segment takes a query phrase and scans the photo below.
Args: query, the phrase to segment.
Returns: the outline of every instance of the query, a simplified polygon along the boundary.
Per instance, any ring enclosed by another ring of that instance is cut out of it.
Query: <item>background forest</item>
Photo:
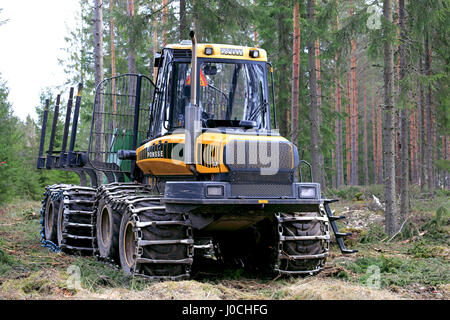
[[[55,149],[60,149],[68,88],[82,82],[84,86],[76,150],[86,149],[91,120],[95,84],[104,78],[123,73],[142,73],[154,78],[153,55],[166,44],[188,39],[189,30],[194,28],[199,42],[227,43],[265,48],[274,67],[277,120],[281,134],[297,144],[301,157],[312,163],[314,176],[328,196],[346,197],[348,190],[358,190],[358,186],[372,186],[386,207],[386,232],[391,235],[397,231],[408,216],[412,196],[419,194],[432,194],[450,189],[449,81],[449,46],[448,42],[449,0],[393,1],[283,0],[204,0],[158,0],[80,0],[81,15],[66,39],[70,58],[60,60],[67,74],[67,82],[56,88],[42,88],[41,105],[37,108],[38,122],[29,117],[23,122],[14,115],[8,96],[8,84],[0,79],[0,203],[22,198],[40,199],[45,185],[59,182],[78,183],[78,176],[62,171],[35,170],[43,111],[46,99],[50,100],[50,111],[54,108],[56,95],[63,93]]]

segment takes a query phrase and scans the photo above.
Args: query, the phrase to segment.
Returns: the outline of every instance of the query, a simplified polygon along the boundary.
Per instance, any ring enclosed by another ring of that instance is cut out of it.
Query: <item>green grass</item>
[[[357,274],[357,280],[365,285],[367,281],[373,274],[374,266],[378,268],[382,287],[399,286],[403,286],[412,284],[431,285],[446,284],[450,282],[450,272],[448,268],[448,262],[440,258],[418,259],[390,257],[382,255],[379,257],[366,257],[358,258],[354,261],[350,262],[345,262],[342,266],[352,272]],[[372,272],[368,272],[370,267],[372,267]]]

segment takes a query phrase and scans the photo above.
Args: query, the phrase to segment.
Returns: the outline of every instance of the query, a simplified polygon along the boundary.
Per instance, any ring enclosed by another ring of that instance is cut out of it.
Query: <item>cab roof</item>
[[[254,61],[263,61],[267,62],[267,54],[265,50],[260,48],[254,47],[241,46],[225,44],[217,44],[197,43],[197,57],[201,58],[230,59],[234,59]],[[190,40],[185,40],[178,44],[167,44],[164,48],[175,50],[192,50],[192,45]],[[259,53],[257,58],[250,57],[250,51],[258,51]],[[205,48],[212,48],[212,54],[209,55],[205,54]]]

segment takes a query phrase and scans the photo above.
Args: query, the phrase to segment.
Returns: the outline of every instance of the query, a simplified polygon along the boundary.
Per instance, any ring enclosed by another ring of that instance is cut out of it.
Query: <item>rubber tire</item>
[[[49,197],[46,204],[44,216],[44,227],[45,239],[54,242],[58,241],[57,240],[57,220],[59,208],[61,204],[61,200],[52,200],[50,196]],[[51,219],[49,213],[50,211],[50,207],[52,210],[52,216]]]
[[[113,260],[119,263],[119,236],[121,221],[121,214],[117,211],[112,209],[110,205],[106,202],[104,198],[101,198],[98,204],[97,212],[96,217],[96,233],[98,249],[100,256],[104,258],[108,258]],[[109,217],[109,238],[103,243],[102,230],[102,213],[105,208]]]
[[[283,250],[290,255],[310,255],[326,253],[328,248],[326,240],[303,240],[301,241],[285,241],[283,244]],[[283,234],[286,236],[321,236],[326,234],[320,221],[306,221],[302,222],[287,222],[283,223]],[[320,258],[316,259],[296,260],[281,259],[281,270],[298,271],[314,270],[324,265],[326,258]],[[318,213],[309,213],[313,216],[318,216]]]

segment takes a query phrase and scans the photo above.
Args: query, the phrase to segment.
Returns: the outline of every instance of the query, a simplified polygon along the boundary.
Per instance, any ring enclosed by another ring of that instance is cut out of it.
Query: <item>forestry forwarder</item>
[[[37,168],[74,171],[80,178],[80,185],[55,184],[45,188],[42,213],[42,245],[69,253],[93,254],[119,263],[125,272],[160,279],[181,279],[189,277],[192,263],[196,257],[214,255],[224,261],[236,262],[258,270],[272,270],[284,275],[315,274],[322,269],[329,251],[330,224],[343,254],[357,251],[345,249],[343,238],[349,234],[339,232],[335,222],[343,216],[333,216],[328,205],[335,201],[321,198],[320,184],[303,181],[301,163],[309,167],[309,175],[312,181],[311,167],[305,160],[299,161],[296,146],[278,134],[276,127],[273,91],[269,92],[269,75],[273,86],[273,70],[263,49],[217,44],[197,44],[192,31],[191,40],[164,47],[155,58],[155,66],[159,69],[156,84],[143,75],[127,74],[104,80],[96,88],[91,129],[87,151],[74,151],[81,100],[81,84],[76,95],[69,150],[67,146],[73,99],[73,87],[69,96],[61,150],[55,152],[54,143],[60,100],[57,96],[48,150],[44,157],[44,145],[49,103],[45,107]],[[300,182],[295,179],[295,170],[299,170]]]

